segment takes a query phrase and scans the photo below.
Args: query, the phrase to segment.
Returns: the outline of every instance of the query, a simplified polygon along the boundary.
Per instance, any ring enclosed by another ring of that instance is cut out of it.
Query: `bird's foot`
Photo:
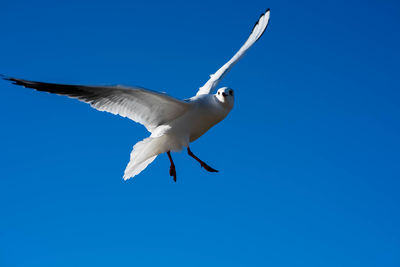
[[[174,165],[171,165],[170,168],[170,172],[169,170],[170,177],[171,175],[176,183],[176,170]]]
[[[193,154],[189,147],[187,149],[188,154],[201,164],[201,168],[202,167],[206,170],[210,172],[219,172],[219,171],[214,169],[201,160],[196,156]]]
[[[219,172],[219,171],[214,169],[205,163],[204,162],[200,162],[201,166],[202,167],[206,170],[210,172]]]

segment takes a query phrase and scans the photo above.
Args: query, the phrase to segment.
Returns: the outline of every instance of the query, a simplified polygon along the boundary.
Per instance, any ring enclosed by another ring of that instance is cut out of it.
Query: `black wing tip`
[[[270,12],[270,8],[267,8],[265,12],[261,14],[259,18],[255,24],[254,25],[251,32],[253,32],[255,27],[259,24],[260,19],[268,13]]]
[[[267,8],[265,12],[260,15],[259,19],[264,16],[268,13],[270,12],[270,8]]]
[[[260,18],[264,16],[269,13],[270,13],[270,8],[267,8],[265,12],[260,15]]]
[[[37,89],[38,91],[37,85],[44,84],[44,83],[37,82],[31,81],[26,80],[22,79],[15,78],[1,74],[0,73],[0,77],[5,80],[8,81],[9,81],[14,85],[21,86],[26,88],[30,88]]]
[[[10,81],[14,81],[18,79],[12,78],[14,77],[7,76],[3,74],[0,74],[0,77],[4,80]]]
[[[11,80],[12,78],[3,74],[0,74],[0,77],[4,80]]]
[[[265,32],[268,27],[269,23],[269,21],[268,21],[266,26],[264,30],[257,40],[258,40],[263,36]],[[262,14],[262,16],[267,15],[265,14],[270,13],[270,8],[267,8],[264,14]]]
[[[253,27],[251,33],[249,34],[253,33],[254,30],[259,23],[260,19],[268,13],[270,12],[270,8],[267,8],[265,12],[261,14],[258,20]],[[269,21],[266,27],[260,36],[258,37],[256,41],[258,41],[262,36],[265,32],[265,31],[267,28],[269,24]]]
[[[12,77],[1,74],[0,73],[0,77],[4,80],[13,82],[12,83],[12,84],[25,86],[25,84],[23,80],[14,78]]]
[[[22,84],[18,83],[19,80],[2,74],[0,74],[0,76],[3,80],[10,81],[13,83],[11,84],[20,85]]]

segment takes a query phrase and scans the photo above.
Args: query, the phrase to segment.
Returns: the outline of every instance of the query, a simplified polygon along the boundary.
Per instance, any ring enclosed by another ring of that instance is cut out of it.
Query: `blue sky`
[[[0,73],[22,78],[59,83],[139,85],[180,98],[191,97],[207,78],[232,56],[245,40],[258,17],[267,7],[271,7],[271,22],[265,34],[227,76],[220,86],[231,86],[236,92],[236,105],[228,118],[190,146],[194,153],[221,172],[217,174],[208,173],[183,152],[172,154],[177,165],[178,183],[174,183],[168,174],[169,162],[166,155],[160,155],[142,174],[124,183],[122,176],[133,144],[149,135],[143,127],[126,119],[91,109],[88,105],[62,97],[32,91],[0,81],[2,96],[1,112],[0,247],[0,266],[334,266],[400,266],[400,217],[399,213],[400,163],[399,46],[400,6],[397,1],[268,1],[203,1],[196,3],[168,1],[142,3],[119,1],[2,1],[1,7]]]

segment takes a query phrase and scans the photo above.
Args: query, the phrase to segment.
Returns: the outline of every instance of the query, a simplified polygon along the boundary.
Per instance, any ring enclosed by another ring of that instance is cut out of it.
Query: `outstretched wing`
[[[234,56],[214,74],[210,75],[210,79],[207,81],[205,85],[200,88],[196,95],[208,94],[212,93],[219,83],[228,72],[244,55],[251,46],[261,37],[265,30],[268,24],[270,16],[270,11],[268,8],[265,13],[262,14],[257,22],[254,26],[252,31],[246,42],[244,44]]]
[[[3,77],[3,79],[11,81],[15,84],[41,91],[68,96],[89,104],[94,108],[100,111],[105,111],[128,118],[145,126],[148,131],[152,132],[156,127],[165,123],[171,121],[180,116],[188,109],[190,104],[179,100],[164,94],[137,87],[109,86],[94,86],[72,85],[59,84],[38,82],[25,80],[8,77]]]

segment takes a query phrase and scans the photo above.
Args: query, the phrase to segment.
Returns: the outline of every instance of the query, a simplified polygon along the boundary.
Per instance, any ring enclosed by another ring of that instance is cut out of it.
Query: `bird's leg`
[[[171,156],[170,151],[168,151],[167,154],[171,164],[169,173],[171,177],[172,175],[174,180],[176,183],[176,171],[174,163]]]
[[[187,149],[188,154],[201,164],[201,167],[206,168],[204,169],[210,172],[218,172],[218,170],[216,170],[211,167],[201,160],[196,156],[193,154],[189,147]]]

